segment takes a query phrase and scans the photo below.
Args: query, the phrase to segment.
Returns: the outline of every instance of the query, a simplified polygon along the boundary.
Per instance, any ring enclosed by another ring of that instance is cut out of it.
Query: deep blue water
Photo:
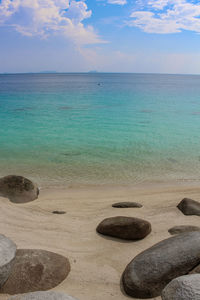
[[[200,76],[180,75],[123,74],[36,74],[0,75],[0,175],[15,174],[21,174],[37,180],[41,183],[60,184],[78,183],[87,184],[119,184],[173,180],[200,180]]]

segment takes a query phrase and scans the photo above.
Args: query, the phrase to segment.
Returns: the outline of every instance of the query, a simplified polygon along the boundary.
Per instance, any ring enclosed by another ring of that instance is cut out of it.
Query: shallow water
[[[0,175],[15,174],[22,174],[45,184],[126,184],[131,184],[141,182],[152,182],[172,180],[200,180],[200,76],[176,75],[128,74],[100,74],[36,74],[0,75]]]

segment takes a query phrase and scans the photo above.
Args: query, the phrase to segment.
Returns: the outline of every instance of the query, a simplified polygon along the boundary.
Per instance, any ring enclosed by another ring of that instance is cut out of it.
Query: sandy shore
[[[71,265],[71,272],[64,282],[55,288],[56,291],[63,291],[81,300],[124,300],[129,298],[121,292],[119,283],[121,274],[126,266],[137,254],[165,238],[169,237],[168,228],[177,225],[199,225],[199,216],[184,216],[176,207],[179,201],[186,196],[200,201],[200,187],[193,185],[162,185],[154,186],[147,186],[123,187],[90,187],[58,189],[42,189],[38,200],[25,204],[13,204],[8,199],[0,198],[1,207],[0,212],[0,232],[11,238],[17,244],[18,248],[33,248],[49,250],[63,255],[69,258]],[[124,242],[116,239],[106,238],[97,234],[95,230],[98,223],[105,218],[118,215],[131,216],[143,218],[151,222],[152,226],[152,233],[143,240],[136,242]],[[137,201],[145,206],[142,208],[117,209],[111,207],[112,203],[120,201]],[[52,210],[66,210],[66,215],[58,215],[52,214]],[[0,299],[7,300],[8,295],[1,295]]]

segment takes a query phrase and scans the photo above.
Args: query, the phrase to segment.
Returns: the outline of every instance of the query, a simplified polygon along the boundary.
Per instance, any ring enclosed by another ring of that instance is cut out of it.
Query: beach
[[[66,292],[79,300],[121,300],[129,298],[120,290],[120,278],[126,266],[135,256],[158,242],[170,237],[167,229],[179,225],[198,225],[199,216],[186,216],[178,210],[177,205],[185,197],[200,201],[199,110],[200,77],[191,75],[131,74],[122,74],[102,73],[96,74],[68,73],[58,74],[16,74],[0,75],[0,178],[9,175],[21,175],[36,183],[40,188],[39,198],[32,202],[21,204],[12,203],[6,198],[0,198],[1,204],[0,217],[1,233],[13,240],[19,249],[44,249],[63,255],[69,259],[71,266],[71,271],[66,279],[53,290]],[[106,218],[116,216],[136,217],[151,222],[152,232],[140,241],[127,241],[106,237],[97,233],[96,229],[99,223]],[[113,208],[111,204],[123,201],[133,201],[142,204],[143,208]],[[8,300],[9,295],[0,295],[0,299]],[[53,214],[52,211],[64,211],[66,214]]]
[[[69,259],[71,266],[71,271],[66,279],[53,290],[62,291],[80,300],[112,300],[110,299],[121,300],[129,298],[120,291],[120,278],[126,266],[136,255],[160,241],[171,236],[167,229],[177,225],[199,225],[199,216],[185,216],[175,207],[185,196],[200,201],[200,188],[197,183],[166,183],[164,184],[146,184],[122,186],[73,186],[66,188],[58,188],[42,187],[38,200],[24,204],[15,204],[4,198],[0,198],[1,203],[0,218],[1,233],[12,239],[17,245],[18,249],[23,248],[42,249],[51,251],[65,256]],[[138,241],[125,241],[100,235],[96,231],[97,226],[103,219],[114,216],[129,216],[141,218],[150,222],[152,226],[152,232],[145,239]],[[142,204],[143,208],[113,208],[111,204],[121,201],[135,201]],[[52,214],[54,210],[66,211],[66,214],[60,215]],[[9,295],[1,295],[0,299],[7,300]]]
[[[200,31],[200,1],[194,0],[95,0],[0,0],[0,233],[0,300],[126,300],[130,299],[177,300],[200,300],[200,71],[199,35]]]

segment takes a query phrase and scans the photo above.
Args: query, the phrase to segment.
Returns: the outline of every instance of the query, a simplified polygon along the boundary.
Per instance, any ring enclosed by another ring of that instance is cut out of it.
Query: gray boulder
[[[200,231],[200,227],[196,226],[185,225],[181,225],[179,226],[175,226],[169,229],[168,232],[172,235],[184,233],[189,232],[196,231]]]
[[[9,276],[11,271],[16,253],[16,247],[15,243],[8,238],[3,235],[0,235],[0,287],[5,283]]]
[[[141,208],[142,206],[141,204],[134,202],[117,202],[119,203],[115,203],[111,206],[113,207],[118,208]]]
[[[194,200],[188,198],[184,198],[178,205],[179,206],[177,206],[180,211],[185,215],[195,215],[200,216],[200,203]]]
[[[151,298],[159,296],[166,285],[173,279],[186,274],[193,268],[200,263],[200,232],[191,232],[178,235],[162,241],[158,243],[136,256],[127,266],[122,276],[122,282],[124,290],[129,295],[138,298]]]
[[[200,300],[200,277],[199,273],[194,275],[188,275],[179,277],[171,281],[165,288],[162,292],[162,300]]]
[[[128,240],[137,240],[142,239],[148,235],[151,231],[151,224],[147,221],[140,219],[131,217],[117,216],[118,217],[113,217],[105,219],[98,225],[97,229],[96,229],[98,233],[109,236],[123,239]]]
[[[19,249],[16,254],[16,256],[9,278],[3,286],[0,291],[1,293],[10,294],[10,295],[38,291],[45,291],[55,287],[63,281],[67,276],[70,271],[70,265],[68,259],[58,254],[43,250]]]
[[[4,197],[9,198],[9,200],[15,203],[24,203],[32,201],[38,198],[39,192],[38,186],[33,183],[33,182],[26,178],[21,176],[11,175],[1,178],[0,179],[0,196]]]
[[[52,291],[45,292],[43,291],[39,291],[41,292],[36,292],[24,294],[13,296],[8,299],[9,300],[77,300],[75,298],[63,293]]]

